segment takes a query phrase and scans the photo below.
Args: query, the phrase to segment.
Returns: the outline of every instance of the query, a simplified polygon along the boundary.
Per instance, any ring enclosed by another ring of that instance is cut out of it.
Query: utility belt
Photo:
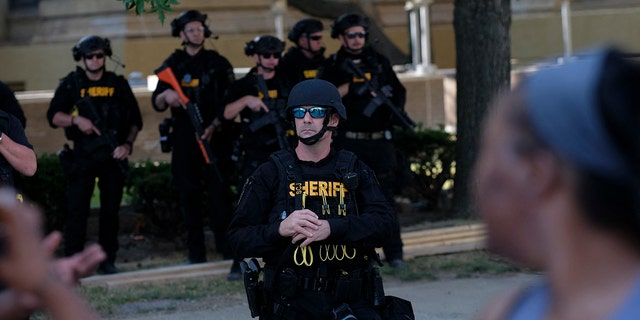
[[[343,134],[344,137],[348,139],[359,140],[392,140],[392,132],[389,130],[384,130],[382,131],[368,132],[346,131]]]
[[[364,299],[381,314],[382,318],[386,320],[405,319],[415,319],[410,302],[393,296],[385,296],[382,278],[377,266],[366,267],[349,271],[333,268],[320,267],[316,268],[307,268],[295,270],[288,267],[282,269],[271,266],[261,267],[259,262],[254,258],[240,263],[244,274],[245,288],[252,317],[278,315],[295,312],[286,301],[306,292],[325,292],[333,296],[333,301],[344,303],[339,307],[333,309],[334,319],[351,319],[347,315],[351,314],[348,303]]]

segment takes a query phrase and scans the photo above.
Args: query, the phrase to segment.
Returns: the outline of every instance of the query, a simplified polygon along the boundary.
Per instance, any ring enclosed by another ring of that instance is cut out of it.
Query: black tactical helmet
[[[110,42],[108,38],[103,38],[93,35],[82,37],[79,41],[72,49],[73,57],[75,61],[80,61],[83,55],[90,53],[97,50],[103,50],[106,56],[111,57],[112,53]]]
[[[302,34],[310,34],[318,32],[324,30],[322,22],[316,19],[306,18],[307,19],[302,19],[297,22],[292,28],[288,34],[288,39],[296,44]]]
[[[204,34],[205,37],[210,37],[212,33],[211,31],[205,23],[207,19],[207,15],[200,12],[196,10],[189,10],[183,12],[176,17],[171,23],[171,35],[174,37],[179,37],[180,33],[184,28],[186,24],[193,21],[197,21],[201,22],[205,29]]]
[[[292,89],[288,97],[287,107],[285,112],[289,115],[293,107],[304,106],[323,106],[332,108],[339,114],[342,119],[347,119],[346,109],[342,102],[340,94],[337,88],[331,83],[325,80],[317,79],[310,79],[297,83]]]
[[[356,26],[362,26],[367,32],[369,27],[369,19],[366,17],[359,14],[351,13],[340,15],[331,26],[331,37],[335,39],[347,29]]]
[[[257,53],[259,54],[264,53],[281,53],[284,49],[285,43],[279,39],[273,36],[267,35],[263,35],[257,37],[250,41],[245,44],[244,51],[247,56],[251,56]]]

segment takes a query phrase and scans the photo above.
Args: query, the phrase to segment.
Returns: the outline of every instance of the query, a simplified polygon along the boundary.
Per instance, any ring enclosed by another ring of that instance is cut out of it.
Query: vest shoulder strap
[[[344,179],[346,174],[350,172],[355,172],[355,164],[357,159],[354,153],[350,151],[342,149],[342,150],[338,151],[336,166],[336,174],[338,179]]]
[[[291,152],[284,150],[280,150],[270,155],[270,159],[275,163],[278,170],[279,182],[279,190],[278,194],[283,195],[288,193],[287,186],[288,188],[288,182],[292,182],[301,184],[303,180],[300,166],[296,164],[295,160]],[[297,185],[295,192],[295,201],[293,208],[289,208],[291,211],[302,208],[302,192],[301,185]]]

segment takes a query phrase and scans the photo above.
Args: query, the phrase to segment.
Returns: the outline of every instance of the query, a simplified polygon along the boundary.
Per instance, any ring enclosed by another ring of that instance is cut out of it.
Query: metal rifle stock
[[[343,62],[347,70],[358,78],[363,80],[364,84],[363,91],[366,89],[369,92],[375,93],[375,96],[365,108],[362,113],[369,118],[375,112],[380,105],[386,105],[388,108],[400,122],[403,127],[407,129],[413,129],[416,125],[409,117],[404,110],[397,108],[389,98],[391,95],[391,88],[388,86],[381,87],[373,84],[370,79],[368,79],[362,71],[350,58],[346,58]],[[360,94],[364,94],[364,92],[357,92]]]
[[[106,121],[103,121],[91,99],[87,96],[79,100],[76,104],[79,110],[84,110],[90,114],[91,120],[93,124],[101,133],[98,139],[101,139],[108,145],[112,153],[119,145],[116,138],[113,133],[108,127]],[[116,162],[120,170],[126,178],[129,170],[127,160],[120,160],[116,159]]]
[[[204,133],[202,126],[203,119],[199,111],[198,106],[191,102],[189,98],[184,93],[180,85],[171,68],[166,66],[163,66],[153,72],[158,76],[158,79],[170,85],[180,98],[181,104],[187,113],[195,132],[197,142],[206,164],[212,167],[221,181],[222,177],[213,154],[213,152],[209,143],[201,138]]]
[[[273,99],[269,97],[268,89],[265,81],[262,75],[256,75],[256,85],[259,92],[263,94],[265,103],[270,111],[257,120],[252,122],[249,126],[250,131],[254,132],[268,125],[273,125],[276,131],[276,134],[279,146],[281,150],[289,150],[291,149],[286,139],[286,134],[282,126],[282,120],[284,117],[284,102],[280,103],[279,99]]]

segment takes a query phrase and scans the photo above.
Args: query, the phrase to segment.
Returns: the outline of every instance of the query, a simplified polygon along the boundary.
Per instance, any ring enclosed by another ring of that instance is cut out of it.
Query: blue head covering
[[[598,105],[598,86],[601,81],[606,58],[614,49],[607,48],[591,51],[579,58],[562,65],[539,71],[524,80],[525,96],[528,107],[528,115],[535,130],[544,142],[559,155],[566,160],[591,171],[598,172],[617,179],[625,177],[628,173],[628,168],[623,157],[615,146],[610,135],[605,128],[603,118]]]

